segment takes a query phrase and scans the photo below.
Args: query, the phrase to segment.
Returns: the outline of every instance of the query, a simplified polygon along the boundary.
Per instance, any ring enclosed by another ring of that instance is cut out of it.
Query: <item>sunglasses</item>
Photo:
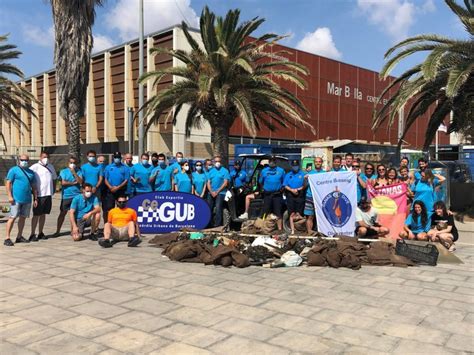
[[[365,168],[365,170],[375,170],[372,168]]]
[[[353,168],[360,168],[360,165],[352,165]]]
[[[379,169],[376,171],[385,171],[385,169]]]

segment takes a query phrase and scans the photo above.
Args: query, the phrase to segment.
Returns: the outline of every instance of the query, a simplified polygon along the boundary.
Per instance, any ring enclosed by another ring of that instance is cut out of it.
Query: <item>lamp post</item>
[[[144,66],[144,44],[143,46],[144,38],[144,30],[143,7],[143,0],[140,0],[139,3],[139,77],[143,76]],[[138,123],[138,155],[141,156],[144,152],[145,146],[144,148],[145,132],[143,112],[144,111],[140,110],[138,118],[139,122]],[[139,108],[142,108],[144,101],[144,87],[142,83],[139,83]]]

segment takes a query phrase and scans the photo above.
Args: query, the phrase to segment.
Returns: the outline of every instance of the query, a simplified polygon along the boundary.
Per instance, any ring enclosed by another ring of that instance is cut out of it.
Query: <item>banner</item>
[[[406,197],[407,188],[406,184],[402,183],[380,187],[374,187],[369,183],[367,183],[367,188],[368,196],[372,203],[372,207],[378,211],[378,220],[381,225],[390,229],[389,237],[393,239],[399,239],[399,233],[403,230],[403,226],[407,215],[407,195]]]
[[[127,207],[134,209],[137,213],[137,221],[141,232],[145,234],[154,234],[167,233],[180,230],[184,228],[195,229],[205,229],[209,223],[211,216],[211,212],[209,206],[206,201],[192,194],[168,191],[166,192],[152,192],[139,195],[132,198],[127,202]]]
[[[308,179],[313,196],[318,231],[328,236],[343,235],[350,236],[354,236],[355,226],[355,213],[357,205],[357,177],[355,172],[326,172],[328,173],[315,174],[309,175]]]

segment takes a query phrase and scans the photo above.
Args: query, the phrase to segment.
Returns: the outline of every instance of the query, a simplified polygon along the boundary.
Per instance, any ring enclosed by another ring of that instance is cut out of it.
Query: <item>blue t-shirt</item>
[[[229,172],[225,167],[216,168],[214,167],[213,169],[209,171],[208,175],[208,179],[210,182],[211,187],[211,191],[216,191],[221,187],[224,182],[224,180],[230,181],[231,179]],[[225,194],[227,191],[227,187],[220,192],[220,194]]]
[[[204,188],[207,182],[207,177],[205,173],[201,173],[193,172],[192,177],[193,175],[193,183],[195,190],[195,192],[199,194],[199,195],[202,194]]]
[[[31,185],[36,184],[36,180],[34,172],[28,168],[23,169],[18,166],[13,166],[8,172],[6,179],[12,183],[12,193],[15,203],[27,204],[32,202],[32,190]]]
[[[434,178],[433,185],[431,185],[427,182],[420,180],[411,185],[411,189],[414,193],[414,197],[413,200],[414,202],[418,200],[423,202],[428,212],[432,212],[434,208],[435,198],[435,193],[434,188],[439,182],[438,178]]]
[[[191,193],[192,191],[192,185],[191,180],[188,174],[183,172],[178,172],[178,173],[174,175],[174,182],[179,192]]]
[[[297,189],[302,187],[304,184],[304,178],[305,174],[303,171],[299,170],[297,172],[291,171],[289,172],[285,175],[283,184],[285,187],[289,187],[293,189]]]
[[[164,168],[157,166],[152,171],[152,176],[156,176],[154,187],[154,191],[171,191],[172,187],[171,180],[172,178],[173,168],[172,166],[168,166]]]
[[[325,173],[326,171],[324,169],[316,170],[314,169],[307,172],[307,175],[317,174],[321,173]],[[313,197],[311,187],[308,181],[308,187],[306,192],[306,196],[307,198],[311,198]]]
[[[139,181],[134,184],[135,190],[137,192],[143,193],[148,192],[152,192],[153,190],[150,182],[149,181],[153,168],[154,167],[150,164],[143,165],[142,163],[138,163],[133,166],[130,170],[130,176]]]
[[[242,170],[238,171],[238,173],[235,169],[230,172],[230,176],[233,183],[233,185],[235,188],[239,188],[243,186],[244,186],[247,181],[247,175],[246,171]]]
[[[346,170],[342,167],[340,167],[340,168],[336,170],[337,169],[333,168],[329,171],[334,172],[345,172]]]
[[[98,198],[94,195],[88,198],[86,198],[81,194],[75,196],[72,201],[71,206],[70,208],[74,210],[75,218],[76,220],[80,220],[87,213],[88,213],[94,209],[94,207],[98,206],[99,202]]]
[[[427,220],[425,225],[423,226],[421,222],[421,216],[419,215],[417,216],[415,221],[412,217],[412,214],[409,214],[405,222],[405,224],[413,233],[417,234],[423,232],[427,232],[430,230],[431,224],[431,218],[429,213],[427,219]]]
[[[106,167],[104,175],[105,177],[108,181],[110,185],[114,186],[118,186],[122,184],[125,180],[129,181],[130,173],[130,168],[124,164],[122,163],[118,164],[112,163]]]
[[[176,174],[180,172],[181,172],[181,167],[180,163],[177,162],[177,161],[170,165],[170,166],[172,169],[172,173],[175,174]],[[177,170],[177,172],[175,173],[175,170]]]
[[[283,184],[284,179],[285,175],[285,171],[280,167],[275,167],[273,168],[269,167],[265,167],[262,171],[259,179],[259,183],[263,185],[263,190],[266,192],[275,192],[280,190]]]
[[[81,171],[84,181],[84,183],[88,183],[92,185],[94,187],[96,186],[99,180],[100,176],[103,176],[103,169],[102,165],[96,164],[89,163],[82,165],[81,170]]]
[[[65,199],[70,199],[81,193],[80,188],[80,183],[73,184],[75,185],[62,186],[62,198]],[[60,171],[59,178],[63,181],[72,182],[76,181],[76,179],[72,173],[69,168],[65,168]],[[80,169],[76,167],[75,170],[76,174],[80,177],[82,177],[82,173]]]

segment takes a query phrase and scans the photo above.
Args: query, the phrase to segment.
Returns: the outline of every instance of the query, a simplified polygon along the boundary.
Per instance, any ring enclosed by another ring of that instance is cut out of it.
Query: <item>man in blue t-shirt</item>
[[[283,185],[285,189],[286,193],[286,197],[287,207],[289,215],[291,232],[293,234],[295,233],[294,220],[295,217],[302,217],[303,215],[304,206],[305,198],[304,199],[306,185],[305,174],[301,171],[298,160],[291,160],[291,166],[292,170],[285,175]]]
[[[116,196],[126,194],[128,185],[130,178],[130,168],[123,163],[122,162],[122,154],[119,152],[115,152],[113,155],[113,162],[106,167],[104,174],[104,180],[106,188],[105,196],[102,202],[103,216],[105,222],[107,219],[109,210],[115,207]]]
[[[172,191],[172,178],[174,167],[166,165],[166,156],[161,153],[158,156],[158,165],[152,170],[150,178],[151,178],[151,183],[154,187],[154,191]]]
[[[335,155],[333,159],[332,167],[330,171],[335,172],[341,172],[346,171],[342,166],[342,157],[339,155]]]
[[[100,187],[103,181],[103,168],[97,161],[97,153],[93,150],[89,150],[87,153],[87,158],[88,162],[81,166],[81,171],[84,183],[91,184],[92,188],[92,193],[99,197],[100,197]]]
[[[280,230],[282,229],[282,191],[285,172],[282,168],[277,166],[275,157],[271,157],[269,160],[269,166],[264,168],[261,173],[259,180],[259,182],[262,186],[263,190],[263,214],[266,215],[272,213],[278,217],[277,225]]]
[[[29,162],[29,156],[24,154],[19,157],[18,166],[12,167],[8,172],[6,179],[6,189],[8,198],[10,205],[10,214],[6,226],[6,238],[4,242],[4,246],[12,246],[14,245],[10,238],[11,232],[16,218],[19,217],[18,226],[18,233],[15,243],[29,243],[28,239],[24,238],[22,235],[26,218],[28,218],[31,209],[32,197],[33,194],[33,205],[36,206],[38,202],[37,197],[36,184],[36,180],[34,172],[28,168]]]
[[[208,180],[207,185],[209,193],[208,196],[208,202],[212,213],[215,206],[214,225],[216,227],[222,225],[224,202],[225,195],[228,189],[229,183],[231,178],[228,169],[222,166],[222,160],[220,156],[216,156],[214,159],[214,168],[208,172]]]
[[[81,169],[77,165],[77,159],[74,157],[70,157],[68,161],[68,166],[60,171],[59,178],[61,182],[62,190],[62,198],[60,206],[60,212],[58,216],[57,222],[57,226],[56,231],[53,237],[59,237],[60,233],[65,217],[70,208],[73,198],[81,193],[81,186],[83,182],[83,177]]]
[[[147,153],[143,153],[140,162],[134,165],[130,170],[130,178],[134,186],[134,195],[137,195],[145,193],[152,192],[153,190],[151,185],[153,180],[151,177],[153,166],[149,162],[149,156]]]
[[[235,169],[230,172],[231,182],[232,187],[236,188],[237,189],[244,186],[247,182],[247,175],[246,171],[241,169],[241,162],[237,159],[234,163],[234,168]]]
[[[308,234],[313,232],[315,217],[315,210],[313,197],[311,187],[307,182],[306,198],[305,199],[304,214],[306,217],[306,226]],[[323,168],[323,159],[320,157],[314,157],[314,168],[307,173],[305,177],[306,179],[313,174],[323,173],[327,172]]]
[[[174,175],[180,172],[181,172],[181,164],[182,164],[184,160],[184,156],[182,152],[177,152],[175,158],[175,162],[169,165],[172,169],[172,174]]]
[[[81,194],[77,195],[73,198],[69,212],[69,216],[71,225],[71,235],[74,241],[78,241],[84,238],[84,232],[86,227],[91,227],[89,239],[97,241],[98,239],[96,232],[100,223],[100,207],[98,198],[93,193],[93,187],[90,183],[85,183]]]

